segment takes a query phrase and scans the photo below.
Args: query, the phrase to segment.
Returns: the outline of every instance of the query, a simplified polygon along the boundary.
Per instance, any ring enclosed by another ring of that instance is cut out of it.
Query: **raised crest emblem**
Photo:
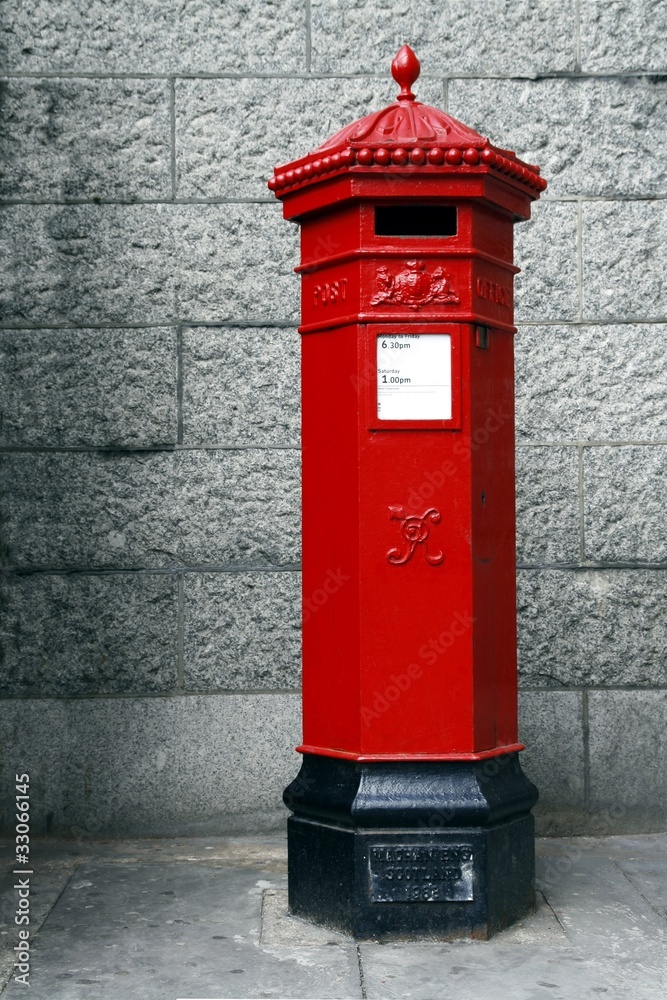
[[[406,262],[406,268],[393,276],[384,264],[377,269],[376,278],[378,291],[371,299],[371,305],[376,306],[388,303],[405,305],[409,308],[415,310],[432,302],[452,304],[459,304],[460,300],[452,286],[450,276],[442,267],[438,266],[431,272],[427,271],[425,261],[411,260]]]

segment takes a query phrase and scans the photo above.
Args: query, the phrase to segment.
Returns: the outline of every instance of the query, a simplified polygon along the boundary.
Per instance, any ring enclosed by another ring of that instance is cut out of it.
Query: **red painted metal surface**
[[[411,89],[420,69],[414,53],[404,46],[391,67],[402,91],[393,105],[342,130],[313,154],[278,169],[269,185],[283,202],[284,216],[301,224],[303,489],[303,751],[370,761],[388,759],[476,759],[517,749],[515,571],[513,343],[513,223],[530,216],[530,205],[545,185],[538,168],[522,163],[447,115],[415,101]],[[378,414],[376,338],[444,335],[451,351],[451,412],[426,419],[381,419]],[[449,227],[447,235],[408,235],[431,217]]]

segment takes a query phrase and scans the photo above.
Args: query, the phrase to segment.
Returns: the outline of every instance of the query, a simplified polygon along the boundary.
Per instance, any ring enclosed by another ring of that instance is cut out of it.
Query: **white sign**
[[[452,417],[451,360],[451,336],[444,334],[393,334],[377,336],[377,415],[380,420],[446,420]]]

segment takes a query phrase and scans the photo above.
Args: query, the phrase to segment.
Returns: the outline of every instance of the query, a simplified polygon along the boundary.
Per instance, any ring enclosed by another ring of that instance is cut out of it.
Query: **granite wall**
[[[517,344],[519,604],[522,733],[526,769],[541,788],[540,830],[560,833],[646,831],[664,828],[667,683],[665,472],[667,465],[667,167],[662,140],[667,124],[667,6],[660,0],[415,0],[409,5],[392,0],[6,0],[0,5],[2,198],[1,383],[1,470],[3,826],[12,827],[11,788],[15,771],[31,773],[34,829],[80,835],[258,831],[283,824],[280,789],[296,773],[299,730],[299,475],[297,235],[264,185],[273,165],[305,151],[354,118],[394,99],[388,63],[404,40],[415,48],[424,68],[416,92],[541,167],[550,184],[530,222],[517,227]]]

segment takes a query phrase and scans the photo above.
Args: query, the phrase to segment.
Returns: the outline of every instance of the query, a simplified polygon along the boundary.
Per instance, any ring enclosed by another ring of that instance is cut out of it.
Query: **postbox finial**
[[[420,62],[412,49],[406,44],[399,50],[391,64],[392,75],[401,88],[397,100],[402,101],[413,101],[415,97],[410,88],[420,75]]]

